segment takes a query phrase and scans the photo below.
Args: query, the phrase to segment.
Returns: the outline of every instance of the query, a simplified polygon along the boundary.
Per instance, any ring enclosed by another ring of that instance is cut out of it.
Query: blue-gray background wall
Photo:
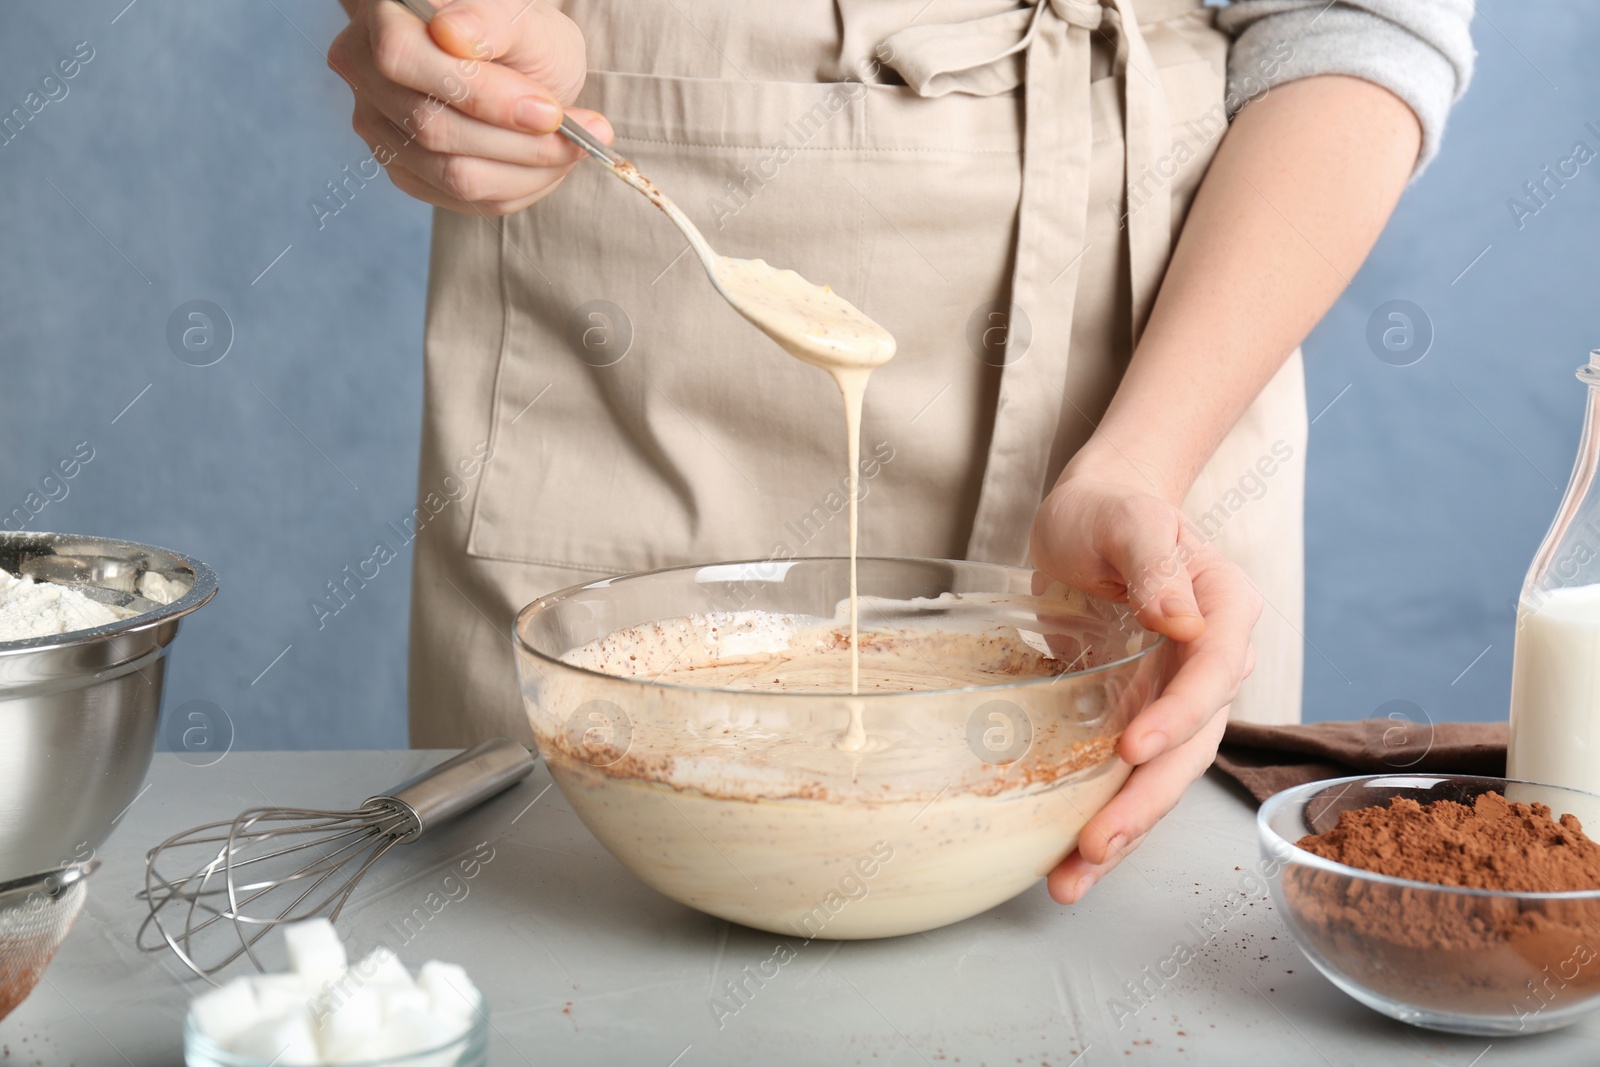
[[[349,91],[324,65],[323,50],[343,18],[335,2],[95,0],[89,3],[13,7],[0,40],[0,115],[20,105],[84,41],[94,56],[0,153],[0,515],[23,503],[57,461],[85,441],[95,456],[30,525],[149,541],[194,553],[221,572],[224,593],[186,625],[169,677],[168,712],[223,709],[241,748],[402,746],[408,561],[389,566],[321,630],[306,601],[410,509],[414,483],[428,212],[378,179],[320,225],[307,203],[368,153],[348,129]],[[1307,719],[1354,718],[1395,710],[1403,700],[1433,719],[1495,719],[1506,711],[1515,592],[1564,486],[1580,425],[1584,392],[1569,373],[1600,340],[1600,160],[1537,203],[1522,188],[1585,142],[1600,151],[1600,4],[1527,5],[1498,0],[1479,4],[1477,81],[1454,115],[1442,155],[1408,192],[1372,258],[1306,345],[1312,427],[1308,500]],[[1379,358],[1367,337],[1375,316],[1387,327],[1391,300],[1416,306],[1413,349]],[[222,309],[185,363],[168,341],[169,319],[192,300]],[[1539,210],[1519,223],[1506,203],[1517,196]]]

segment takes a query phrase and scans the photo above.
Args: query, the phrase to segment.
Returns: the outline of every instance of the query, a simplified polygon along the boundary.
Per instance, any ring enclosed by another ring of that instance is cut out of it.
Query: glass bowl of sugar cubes
[[[183,1028],[186,1067],[298,1067],[327,1064],[378,1067],[487,1067],[489,1018],[487,1002],[460,965],[427,961],[413,974],[388,947],[380,947],[351,965],[344,947],[331,924],[319,918],[283,927],[290,966],[288,971],[238,977],[193,999]]]

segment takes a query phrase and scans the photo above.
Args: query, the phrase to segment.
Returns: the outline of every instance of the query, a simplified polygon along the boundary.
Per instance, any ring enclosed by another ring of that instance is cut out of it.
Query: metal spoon
[[[735,259],[718,254],[688,217],[628,160],[609,148],[565,114],[558,131],[602,163],[611,173],[650,200],[679,228],[691,245],[714,287],[731,306],[795,357],[829,371],[868,371],[888,361],[895,353],[895,341],[888,332],[826,286],[815,286],[794,272],[771,267],[762,260]],[[396,0],[425,22],[430,22],[435,12],[428,0]]]
[[[686,236],[707,270],[715,286],[717,281],[715,260],[718,256],[697,228],[674,204],[628,160],[602,143],[569,116],[564,115],[558,131],[601,163],[617,177],[642,194],[664,212]],[[431,22],[436,11],[427,0],[396,0],[425,22]]]

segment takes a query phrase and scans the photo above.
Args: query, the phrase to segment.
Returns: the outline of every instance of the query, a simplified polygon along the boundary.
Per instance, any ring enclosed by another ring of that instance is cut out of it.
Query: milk
[[[1543,591],[1533,603],[1526,599],[1519,607],[1511,695],[1508,777],[1600,792],[1600,584]]]

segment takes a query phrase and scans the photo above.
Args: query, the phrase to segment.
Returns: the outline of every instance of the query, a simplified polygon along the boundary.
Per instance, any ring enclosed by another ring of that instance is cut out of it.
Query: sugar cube
[[[237,978],[227,984],[196,997],[190,1004],[190,1012],[197,1030],[217,1045],[225,1046],[241,1033],[261,1020],[261,1012],[249,979]]]
[[[347,960],[345,948],[332,924],[325,919],[313,919],[286,925],[283,929],[290,965],[295,972],[319,986],[328,981],[335,979],[346,970]]]
[[[478,992],[464,968],[454,964],[433,960],[422,964],[417,977],[417,985],[429,995],[431,1009],[434,1015],[451,1020],[470,1020],[477,1012]]]
[[[307,1007],[308,1002],[315,992],[297,973],[274,973],[254,976],[246,980],[251,986],[263,1018],[278,1018]]]
[[[385,946],[379,946],[351,967],[351,972],[365,984],[409,986],[413,984],[412,976],[393,951]]]
[[[332,1062],[356,1062],[371,1058],[370,1052],[384,1029],[381,998],[375,988],[362,986],[354,989],[328,1011],[316,1018],[318,1036],[325,1058]]]
[[[427,1014],[430,1008],[430,999],[428,994],[414,985],[401,986],[394,984],[373,985],[381,1001],[384,1023],[386,1027],[398,1022],[402,1022],[412,1017]]]
[[[310,1005],[315,1020],[331,1012],[355,992],[367,985],[353,971],[347,970],[334,979],[313,987],[312,983],[307,982],[307,987],[314,993]]]

